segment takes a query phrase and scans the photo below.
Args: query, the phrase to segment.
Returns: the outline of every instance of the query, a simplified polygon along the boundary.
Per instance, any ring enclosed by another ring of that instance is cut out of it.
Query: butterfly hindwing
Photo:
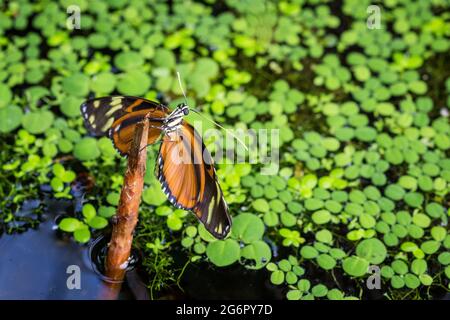
[[[199,220],[204,224],[207,230],[217,238],[222,239],[228,234],[231,226],[231,219],[228,213],[228,208],[224,199],[223,194],[217,179],[211,156],[204,145],[201,138],[192,126],[185,122],[183,122],[178,131],[169,134],[165,136],[162,144],[161,144],[157,167],[157,174],[163,188],[171,203],[180,208],[186,209],[194,212]]]

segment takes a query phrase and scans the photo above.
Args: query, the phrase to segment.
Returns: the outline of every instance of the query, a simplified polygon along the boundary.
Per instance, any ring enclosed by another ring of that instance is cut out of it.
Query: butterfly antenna
[[[204,115],[199,111],[191,107],[189,109],[200,115],[202,117],[208,121],[214,124],[218,127],[222,129],[226,132],[233,136],[248,152],[248,148],[242,140],[233,133],[229,129],[225,128],[213,120],[209,118]],[[188,105],[187,101],[187,97],[184,90],[182,85],[180,73],[177,70],[177,76],[180,88],[185,99],[186,106],[187,105]]]
[[[184,90],[182,85],[180,73],[177,70],[176,74],[177,72],[177,76],[180,88],[184,97],[186,105],[188,105],[187,98],[187,97]]]
[[[229,134],[239,142],[245,149],[246,151],[250,150],[248,148],[242,140],[230,130],[224,127],[218,123],[202,114],[201,112],[193,108],[190,108],[192,111],[198,114],[205,119],[210,122],[214,124],[218,127],[222,129]]]

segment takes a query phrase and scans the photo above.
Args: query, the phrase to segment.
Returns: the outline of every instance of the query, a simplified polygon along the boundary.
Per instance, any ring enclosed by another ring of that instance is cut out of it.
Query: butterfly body
[[[153,144],[161,139],[161,143],[156,167],[156,174],[169,201],[176,207],[192,211],[205,226],[207,230],[217,238],[222,239],[228,234],[231,226],[231,219],[216,174],[211,156],[202,141],[201,137],[190,124],[183,119],[189,112],[189,107],[184,102],[171,111],[163,104],[141,98],[125,96],[115,96],[88,100],[82,104],[81,110],[88,131],[95,136],[108,135],[112,140],[114,145],[122,156],[128,155],[133,137],[136,124],[142,121],[149,121],[148,144]]]

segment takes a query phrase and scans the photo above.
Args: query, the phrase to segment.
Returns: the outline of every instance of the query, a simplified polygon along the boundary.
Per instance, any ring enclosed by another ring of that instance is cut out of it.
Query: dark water
[[[114,288],[98,274],[90,256],[89,246],[82,246],[69,239],[61,237],[56,230],[54,219],[49,218],[35,229],[31,229],[22,234],[4,235],[0,238],[0,251],[1,255],[0,272],[0,299],[62,299],[66,300],[81,299],[146,299],[146,294],[143,283],[139,281],[137,274],[134,270],[127,273],[126,281],[122,286],[121,291]],[[69,278],[69,285],[75,283],[73,279],[74,271],[70,269],[70,265],[79,267],[80,281],[80,288],[69,289],[67,283]]]
[[[270,275],[267,270],[263,269],[259,270],[248,270],[240,265],[233,265],[229,267],[220,269],[211,268],[206,262],[199,264],[194,264],[187,268],[180,284],[184,291],[184,298],[198,300],[280,300],[285,298],[285,295],[280,287],[273,286],[269,281]]]
[[[0,272],[0,299],[65,300],[130,299],[149,299],[148,291],[141,279],[136,268],[128,271],[120,290],[113,289],[99,272],[99,258],[104,252],[104,246],[107,242],[107,238],[101,237],[98,241],[94,241],[95,246],[84,246],[76,243],[68,237],[62,237],[56,226],[55,219],[50,216],[35,229],[30,229],[22,234],[4,235],[0,238],[0,251],[1,255]],[[197,300],[220,299],[283,299],[282,292],[270,284],[265,270],[255,271],[246,269],[239,265],[229,267],[218,270],[211,267],[205,263],[190,265],[186,270],[180,284],[182,289],[174,288],[159,298],[166,299],[193,299]],[[78,266],[80,271],[80,289],[69,289],[67,283],[72,278],[73,272],[67,269],[71,266]]]

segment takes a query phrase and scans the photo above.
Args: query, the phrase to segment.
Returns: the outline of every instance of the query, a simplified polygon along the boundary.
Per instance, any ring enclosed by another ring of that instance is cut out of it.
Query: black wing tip
[[[211,225],[207,225],[206,222],[201,219],[199,219],[202,224],[204,225],[206,230],[218,240],[222,240],[226,238],[231,231],[232,227],[232,219],[227,210],[226,212],[225,210],[225,220],[222,222],[218,224]],[[222,224],[223,228],[224,229],[220,232],[215,231],[216,227],[221,224]]]
[[[222,233],[218,233],[213,231],[211,231],[207,229],[215,238],[219,240],[223,240],[226,239],[229,234],[231,230],[231,223]]]
[[[85,101],[80,105],[80,112],[82,116],[84,121],[83,121],[85,129],[87,130],[90,136],[97,137],[104,136],[105,134],[106,133],[100,132],[99,132],[90,124],[88,119],[89,117],[87,112],[88,104],[91,103],[91,100],[96,100],[94,99],[90,99]]]
[[[163,107],[164,109],[168,109],[168,106],[161,102],[154,100],[147,99],[143,97],[132,96],[128,95],[124,95],[116,94],[118,95],[105,96],[99,97],[95,97],[85,100],[81,106],[85,105],[86,104],[91,103],[94,101],[106,99],[120,98],[127,99],[136,99],[134,100],[140,99],[153,104]]]

